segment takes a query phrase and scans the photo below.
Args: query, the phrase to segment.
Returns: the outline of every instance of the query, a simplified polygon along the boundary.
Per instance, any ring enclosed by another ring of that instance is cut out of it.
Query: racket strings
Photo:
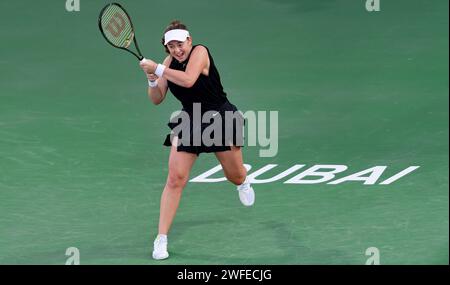
[[[127,48],[130,44],[133,38],[133,29],[130,21],[126,13],[119,7],[115,5],[111,5],[104,11],[101,17],[101,23],[103,31],[107,39],[115,46]]]

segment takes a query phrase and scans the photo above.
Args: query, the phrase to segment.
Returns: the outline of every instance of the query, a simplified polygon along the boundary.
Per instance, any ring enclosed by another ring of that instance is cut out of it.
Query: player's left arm
[[[207,66],[209,57],[206,48],[202,46],[197,46],[192,52],[190,56],[189,62],[184,72],[182,71],[171,69],[168,67],[164,68],[163,77],[168,80],[180,86],[188,88],[192,87],[202,72]],[[144,63],[144,67],[148,73],[154,73],[158,64],[150,60]]]

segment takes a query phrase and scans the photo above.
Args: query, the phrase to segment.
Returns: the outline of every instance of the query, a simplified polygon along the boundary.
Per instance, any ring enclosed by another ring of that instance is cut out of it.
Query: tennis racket
[[[140,62],[144,58],[141,53],[137,42],[132,22],[130,17],[124,8],[119,3],[110,3],[101,10],[98,21],[99,28],[102,34],[108,43],[117,48],[125,50],[137,57]]]

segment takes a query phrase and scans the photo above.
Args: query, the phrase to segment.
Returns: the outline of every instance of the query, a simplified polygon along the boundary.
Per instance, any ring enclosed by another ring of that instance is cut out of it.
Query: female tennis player
[[[172,130],[171,134],[167,135],[164,145],[171,147],[168,164],[168,177],[161,197],[159,225],[158,234],[154,242],[153,259],[159,259],[169,258],[167,247],[168,241],[167,236],[178,207],[183,189],[188,181],[190,171],[196,159],[200,153],[209,153],[213,152],[221,164],[227,179],[237,186],[240,201],[246,206],[252,206],[256,197],[247,177],[247,173],[243,163],[241,148],[243,141],[239,139],[239,131],[242,131],[244,120],[242,116],[234,117],[231,125],[226,123],[226,112],[239,113],[237,108],[229,102],[222,86],[219,74],[208,48],[203,45],[193,45],[192,38],[186,26],[179,21],[174,21],[165,29],[162,43],[168,55],[161,65],[149,59],[144,59],[139,64],[146,74],[149,81],[148,95],[156,106],[164,100],[168,89],[181,103],[183,107],[182,112],[188,116],[190,120],[187,128],[180,128],[182,115],[170,120],[169,126]],[[219,137],[220,144],[206,144],[201,137],[212,123],[196,122],[195,116],[201,117],[208,112],[213,115],[209,117],[214,122],[217,116],[222,118],[221,128],[218,133],[214,129],[213,138]],[[231,132],[233,136],[226,135]]]

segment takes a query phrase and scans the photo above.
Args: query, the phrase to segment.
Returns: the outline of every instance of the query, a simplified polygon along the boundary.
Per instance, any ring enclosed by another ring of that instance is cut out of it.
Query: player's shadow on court
[[[238,265],[245,264],[255,264],[259,265],[268,264],[304,264],[312,265],[345,264],[357,264],[361,261],[355,257],[349,256],[344,251],[332,250],[326,247],[322,248],[311,248],[303,245],[302,238],[297,235],[290,229],[289,224],[278,221],[268,221],[256,224],[259,228],[259,233],[265,235],[270,235],[275,242],[269,245],[259,243],[257,234],[253,233],[246,234],[241,235],[242,239],[246,239],[245,243],[256,245],[243,252],[233,252],[232,245],[230,247],[230,253],[228,256],[215,254],[205,254],[200,247],[198,253],[190,247],[188,251],[180,250],[179,246],[172,246],[170,250],[170,259],[173,263],[190,264],[234,264]],[[177,224],[177,229],[171,235],[181,240],[184,231],[189,231],[190,228],[212,224],[222,223],[228,225],[234,221],[230,219],[225,219],[219,220],[215,219],[213,220],[189,221],[182,222]],[[231,242],[241,242],[234,237]],[[218,242],[211,239],[211,243]],[[250,239],[255,239],[254,244]],[[226,234],[222,238],[227,239]],[[217,246],[225,244],[221,242]]]
[[[183,235],[186,231],[190,231],[195,228],[200,227],[219,224],[229,224],[233,222],[233,220],[231,219],[197,219],[199,220],[177,221],[176,221],[173,227],[172,227],[170,235],[179,237]]]

